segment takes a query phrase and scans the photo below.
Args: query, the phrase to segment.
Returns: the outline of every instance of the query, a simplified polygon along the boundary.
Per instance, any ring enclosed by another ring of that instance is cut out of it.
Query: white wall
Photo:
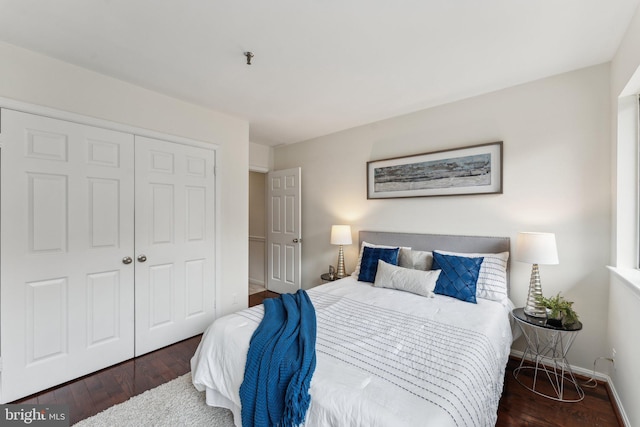
[[[638,254],[636,246],[638,235],[637,221],[638,215],[638,93],[640,93],[640,9],[635,13],[627,32],[611,64],[612,145],[613,163],[612,209],[614,213],[612,228],[611,262],[616,268],[610,279],[608,329],[608,350],[616,348],[616,369],[609,371],[612,381],[621,401],[629,425],[640,425],[640,369],[637,360],[640,349],[640,335],[637,330],[640,319],[640,272],[636,271]]]
[[[249,169],[253,171],[263,172],[267,172],[273,169],[273,150],[271,147],[255,143],[250,142],[249,147]]]
[[[248,236],[248,122],[172,98],[39,54],[4,43],[0,43],[0,96],[37,105],[44,106],[196,140],[219,144],[217,177],[221,187],[220,202],[220,268],[218,292],[219,298],[217,306],[221,315],[247,306],[248,296],[247,282]]]
[[[292,145],[277,147],[274,151],[274,168],[302,167],[303,282],[307,288],[319,284],[319,275],[336,262],[337,250],[329,244],[330,224],[352,224],[355,242],[360,229],[410,232],[510,236],[513,242],[518,231],[547,231],[556,233],[560,260],[558,266],[540,266],[545,295],[552,295],[560,291],[574,303],[585,326],[569,355],[570,363],[590,369],[596,357],[606,354],[607,291],[610,232],[610,149],[609,68],[607,64],[557,76]],[[504,195],[489,195],[377,200],[366,200],[366,161],[426,152],[500,140],[504,142]],[[525,302],[531,266],[512,261],[512,300],[521,307]],[[357,254],[356,244],[346,248],[347,270],[353,270]]]

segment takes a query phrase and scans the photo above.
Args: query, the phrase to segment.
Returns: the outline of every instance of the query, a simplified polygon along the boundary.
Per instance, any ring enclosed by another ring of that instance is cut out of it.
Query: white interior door
[[[202,332],[215,319],[215,205],[215,151],[148,138],[135,136],[136,168],[135,235],[136,249],[136,339],[135,352],[137,356],[195,335]]]
[[[0,280],[2,333],[0,341],[2,355],[1,402],[8,402],[133,357],[134,263],[124,264],[122,258],[133,257],[133,166],[133,135],[2,109],[1,113],[1,200],[2,212],[0,225],[2,264]]]
[[[280,293],[294,293],[301,288],[301,246],[302,242],[301,231],[301,167],[268,173],[267,189],[268,209],[267,215],[268,219],[267,241],[268,249],[267,259],[268,269],[268,282],[267,289]]]

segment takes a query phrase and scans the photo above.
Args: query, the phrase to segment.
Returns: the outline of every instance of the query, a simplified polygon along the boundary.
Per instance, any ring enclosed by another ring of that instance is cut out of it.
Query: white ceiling
[[[273,146],[295,142],[571,70],[610,61],[640,0],[230,0],[0,0],[0,39],[159,92],[250,120],[250,141]],[[254,52],[253,65],[247,66],[244,51]]]

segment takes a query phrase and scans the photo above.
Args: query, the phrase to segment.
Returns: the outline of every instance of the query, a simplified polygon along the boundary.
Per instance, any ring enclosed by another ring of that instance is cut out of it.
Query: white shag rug
[[[223,408],[213,407],[206,405],[204,392],[198,392],[193,386],[190,372],[176,379],[141,394],[133,397],[127,401],[109,408],[97,414],[73,425],[77,427],[145,427],[150,426],[183,427],[197,427],[201,426],[214,427],[234,427],[232,412]]]

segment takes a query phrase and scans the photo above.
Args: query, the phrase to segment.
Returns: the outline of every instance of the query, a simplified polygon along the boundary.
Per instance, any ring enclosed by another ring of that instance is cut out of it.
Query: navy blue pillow
[[[441,272],[435,286],[434,293],[450,296],[467,302],[476,303],[476,284],[478,279],[480,268],[484,259],[483,257],[462,257],[450,255],[445,255],[434,251],[433,254],[434,259],[433,261],[432,270],[440,269]]]
[[[399,248],[387,248],[371,247],[365,246],[361,260],[360,270],[358,280],[361,281],[373,283],[377,272],[378,264],[378,260],[382,260],[393,265],[397,265],[397,263]]]

